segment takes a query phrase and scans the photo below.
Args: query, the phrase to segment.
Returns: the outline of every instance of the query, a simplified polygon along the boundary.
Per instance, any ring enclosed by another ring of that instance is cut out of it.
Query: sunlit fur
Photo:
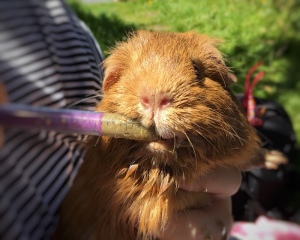
[[[180,183],[205,175],[213,166],[233,166],[241,169],[259,156],[260,142],[255,132],[248,122],[240,105],[226,86],[236,80],[225,65],[220,53],[216,48],[217,40],[193,32],[185,33],[166,33],[139,31],[131,36],[126,42],[119,43],[104,63],[105,75],[103,86],[103,99],[97,107],[97,111],[116,112],[141,122],[145,127],[154,127],[161,136],[174,136],[169,151],[162,152],[149,149],[149,143],[130,140],[105,137],[89,139],[87,156],[72,189],[63,203],[61,210],[61,219],[58,230],[61,239],[153,239],[159,230],[165,228],[170,218],[175,211],[196,207],[203,207],[211,201],[207,193],[189,193],[177,188]],[[171,97],[170,106],[156,112],[154,119],[142,106],[140,100],[144,94],[159,96],[166,94]]]

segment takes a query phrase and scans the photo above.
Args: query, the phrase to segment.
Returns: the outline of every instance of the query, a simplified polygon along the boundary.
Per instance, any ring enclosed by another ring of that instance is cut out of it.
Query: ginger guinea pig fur
[[[88,142],[87,155],[73,186],[62,205],[59,231],[63,239],[153,239],[160,228],[164,227],[174,212],[195,207],[203,207],[210,202],[209,193],[184,191],[178,187],[183,182],[204,176],[215,166],[234,167],[241,169],[250,164],[253,159],[261,157],[260,148],[260,141],[253,128],[248,122],[241,105],[227,86],[235,81],[235,77],[226,66],[221,54],[216,47],[218,40],[193,32],[179,33],[139,31],[130,36],[127,41],[118,43],[104,63],[105,75],[103,83],[103,99],[97,106],[96,111],[118,113],[137,121],[147,128],[154,128],[161,139],[155,142],[138,141],[108,137],[91,137]]]

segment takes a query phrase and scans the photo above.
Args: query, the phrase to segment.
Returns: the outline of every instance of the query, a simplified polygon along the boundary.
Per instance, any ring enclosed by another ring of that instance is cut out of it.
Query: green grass
[[[228,61],[229,66],[232,67],[240,82],[233,87],[234,92],[242,92],[244,79],[247,72],[257,61],[261,60],[265,63],[260,69],[265,71],[265,78],[256,86],[255,96],[274,99],[282,104],[291,116],[299,140],[300,138],[300,8],[300,0],[256,0],[247,0],[243,1],[237,0],[203,0],[199,1],[191,0],[137,0],[106,3],[85,4],[73,0],[69,0],[71,7],[75,10],[79,17],[89,25],[105,54],[116,42],[125,38],[128,32],[138,29],[160,30],[167,31],[184,31],[193,30],[216,37],[224,39],[221,49]]]

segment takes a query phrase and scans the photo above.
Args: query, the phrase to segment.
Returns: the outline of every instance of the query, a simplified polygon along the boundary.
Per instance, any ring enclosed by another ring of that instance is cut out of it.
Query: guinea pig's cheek
[[[165,139],[174,139],[176,135],[174,129],[170,128],[169,124],[168,123],[167,119],[164,119],[162,118],[154,121],[155,123],[156,133],[157,131],[158,135]]]
[[[176,119],[177,119],[177,117],[172,109],[173,108],[171,108],[161,111],[156,114],[155,113],[154,119],[155,127],[157,132],[162,138],[167,139],[173,139],[176,137],[181,137],[182,134],[179,132],[181,132],[179,127],[180,125]]]

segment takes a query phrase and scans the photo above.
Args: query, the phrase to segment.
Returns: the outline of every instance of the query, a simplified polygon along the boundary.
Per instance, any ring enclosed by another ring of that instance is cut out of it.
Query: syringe
[[[51,130],[59,132],[83,134],[83,135],[110,136],[117,138],[125,138],[134,140],[149,141],[154,141],[159,139],[154,130],[152,129],[146,128],[137,122],[127,118],[119,114],[103,112],[86,111],[82,110],[66,109],[57,109],[46,107],[36,107],[24,105],[12,104],[4,104],[0,106],[0,125],[17,128],[28,129],[38,129]]]

